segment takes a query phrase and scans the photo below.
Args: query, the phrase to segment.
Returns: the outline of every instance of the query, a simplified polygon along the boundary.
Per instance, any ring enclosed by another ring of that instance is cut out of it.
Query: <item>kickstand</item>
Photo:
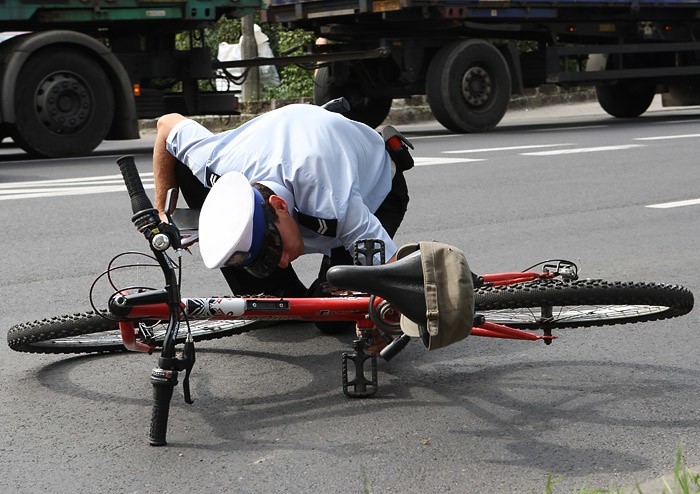
[[[373,353],[365,352],[365,343],[363,339],[358,339],[353,342],[354,351],[342,353],[342,369],[343,391],[346,396],[356,398],[370,397],[376,393],[378,387],[377,368],[377,356]],[[354,379],[350,380],[348,377],[348,361],[352,361],[354,365]],[[365,375],[365,363],[368,359],[370,363],[371,379],[367,379]]]

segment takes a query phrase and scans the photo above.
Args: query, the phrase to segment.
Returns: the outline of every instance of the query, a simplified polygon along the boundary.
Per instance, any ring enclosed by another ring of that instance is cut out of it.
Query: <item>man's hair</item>
[[[267,212],[270,216],[269,217],[273,222],[277,221],[278,217],[276,211],[270,206],[269,201],[270,197],[275,194],[271,189],[264,185],[256,182],[251,186],[260,192],[264,200],[264,207]]]

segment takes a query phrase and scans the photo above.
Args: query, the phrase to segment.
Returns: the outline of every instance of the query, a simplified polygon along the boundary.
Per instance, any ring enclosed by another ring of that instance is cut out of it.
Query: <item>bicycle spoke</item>
[[[551,308],[552,317],[542,317],[542,309],[536,308],[506,309],[480,312],[491,322],[505,324],[515,321],[523,323],[535,323],[581,321],[595,321],[621,319],[637,316],[644,316],[661,313],[669,308],[665,306],[637,305],[592,305],[590,306],[560,306]]]

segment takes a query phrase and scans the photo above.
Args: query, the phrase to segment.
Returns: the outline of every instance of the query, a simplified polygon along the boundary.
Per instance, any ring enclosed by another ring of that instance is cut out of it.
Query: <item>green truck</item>
[[[206,92],[200,90],[198,80],[212,78],[215,73],[213,54],[199,42],[191,44],[201,46],[184,51],[176,49],[176,35],[185,31],[197,35],[198,29],[224,15],[238,17],[258,11],[260,6],[259,0],[62,0],[46,1],[24,0],[0,0],[0,32],[6,32],[0,45],[0,138],[10,136],[31,155],[50,157],[86,155],[105,139],[138,139],[138,119],[155,117],[174,111],[189,115],[236,113],[237,95],[232,92]]]

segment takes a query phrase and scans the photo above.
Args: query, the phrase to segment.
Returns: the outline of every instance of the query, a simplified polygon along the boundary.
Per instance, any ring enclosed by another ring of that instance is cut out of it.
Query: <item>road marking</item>
[[[607,151],[625,150],[635,148],[642,147],[645,145],[639,144],[629,144],[627,145],[603,146],[597,147],[556,150],[534,152],[526,153],[520,153],[521,155],[528,156],[547,156],[565,154],[572,154],[596,152]]]
[[[692,199],[690,200],[686,200],[662,203],[645,206],[648,208],[655,208],[662,209],[680,207],[696,205],[700,205],[700,199]]]
[[[472,162],[485,161],[484,159],[460,158],[453,158],[431,157],[414,157],[414,162],[415,166],[429,166],[447,164],[452,164]]]
[[[661,136],[649,137],[635,138],[634,140],[646,141],[657,140],[679,139],[686,138],[695,138],[700,137],[700,134],[685,134],[683,135],[677,135]]]
[[[568,143],[563,143],[561,144],[554,144],[532,145],[511,146],[507,147],[481,148],[483,149],[468,149],[448,151],[443,151],[443,154],[474,153],[489,152],[498,151],[519,150],[528,149],[549,148],[553,147],[570,146],[574,144]]]
[[[0,201],[5,200],[82,195],[116,192],[126,190],[121,175],[86,177],[67,179],[61,179],[15,182],[0,184]],[[153,189],[153,173],[145,173],[141,175],[145,189]]]
[[[456,133],[447,133],[450,131],[445,130],[446,133],[443,134],[442,133],[434,135],[414,136],[410,136],[409,141],[419,140],[429,139],[442,138],[449,138],[464,137],[464,134]]]
[[[583,130],[599,128],[606,128],[610,125],[586,125],[584,126],[579,126],[561,127],[549,128],[539,129],[535,129],[529,130],[535,132],[554,132],[566,130]]]
[[[698,122],[700,122],[700,119],[692,118],[694,119],[685,119],[679,120],[665,121],[659,122],[657,123],[664,124],[694,124]]]

